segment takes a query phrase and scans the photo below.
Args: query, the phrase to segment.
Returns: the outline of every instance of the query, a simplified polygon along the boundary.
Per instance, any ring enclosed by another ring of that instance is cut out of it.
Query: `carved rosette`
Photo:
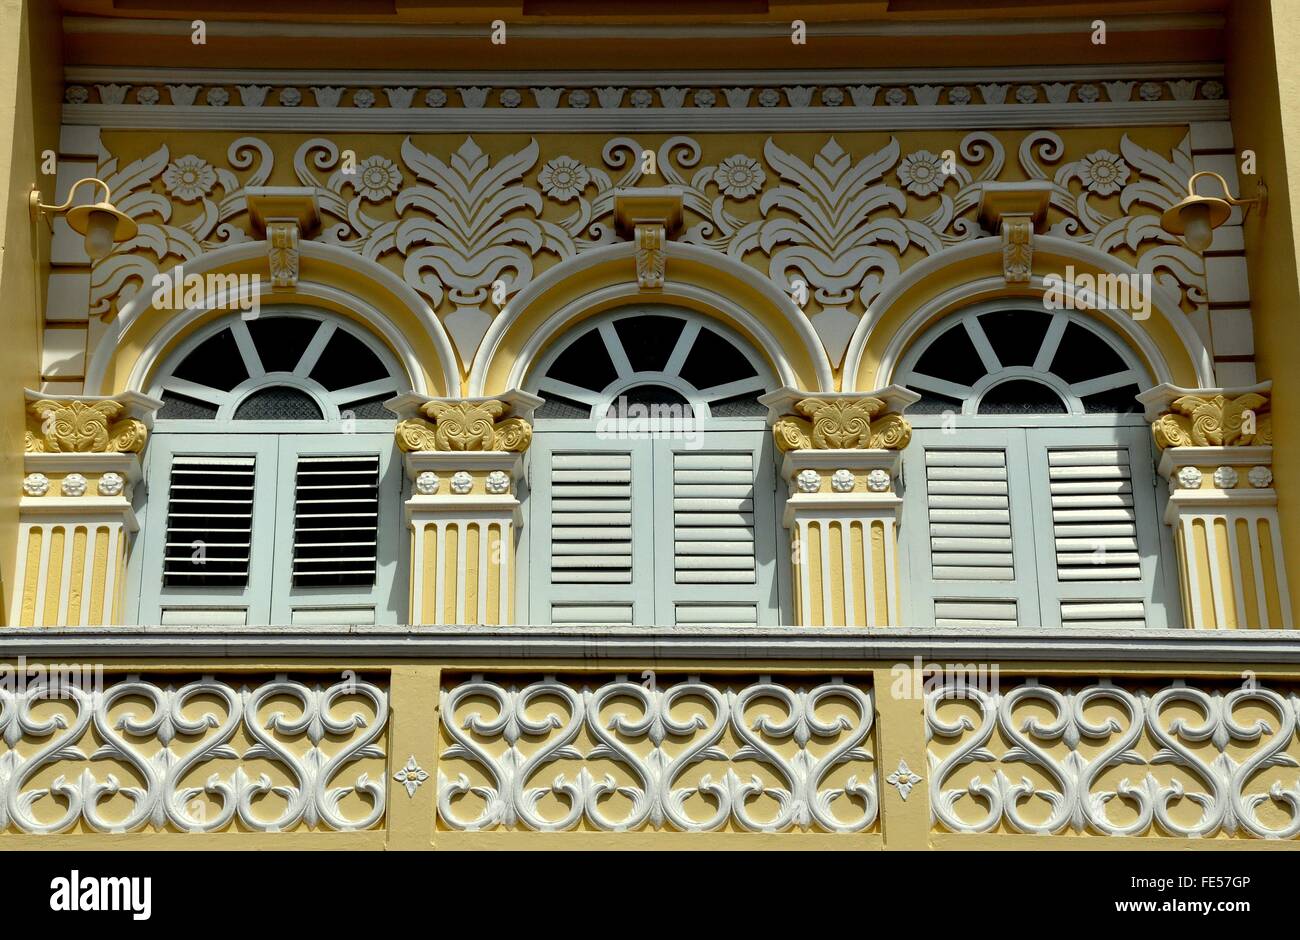
[[[911,427],[900,413],[883,413],[887,405],[882,399],[871,397],[829,399],[807,398],[794,403],[794,408],[800,415],[779,418],[773,425],[773,434],[778,448],[782,451],[810,449],[876,449],[899,450],[906,447],[911,438]]]
[[[1268,445],[1272,444],[1270,401],[1266,394],[1249,392],[1235,397],[1223,394],[1184,395],[1173,400],[1165,413],[1159,415],[1151,424],[1154,438],[1158,448],[1185,447]]]
[[[499,400],[430,401],[420,406],[420,412],[429,419],[413,418],[400,421],[395,428],[396,441],[401,451],[501,451],[523,453],[531,442],[532,428],[525,419],[518,417],[502,418],[509,406]]]
[[[127,405],[111,400],[94,401],[39,399],[28,404],[28,426],[25,436],[25,452],[30,453],[141,453],[146,442],[147,431],[143,422],[135,418],[122,417]]]

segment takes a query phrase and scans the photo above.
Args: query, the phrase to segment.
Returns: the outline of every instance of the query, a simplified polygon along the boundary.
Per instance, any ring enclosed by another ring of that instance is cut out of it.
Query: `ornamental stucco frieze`
[[[1077,685],[1065,681],[1030,681],[1003,691],[962,683],[937,685],[925,700],[931,806],[935,822],[943,829],[961,833],[991,832],[1003,828],[1020,833],[1209,838],[1220,835],[1264,839],[1294,839],[1300,832],[1300,760],[1296,735],[1299,698],[1295,691],[1261,686],[1252,681],[1219,690],[1193,687],[1177,682],[1146,689],[1105,682]]]
[[[661,830],[696,832],[731,828],[752,832],[814,831],[849,833],[870,829],[878,813],[878,792],[871,746],[874,712],[871,690],[835,680],[818,683],[689,679],[661,686],[618,679],[577,684],[549,677],[531,682],[475,675],[441,692],[439,716],[444,740],[437,771],[437,812],[442,826],[464,830],[509,829],[560,831],[584,826],[604,831]]]
[[[1142,147],[1126,133],[1090,131],[1087,144],[1071,146],[1055,131],[1036,130],[1020,136],[982,131],[953,136],[948,148],[910,143],[906,132],[865,147],[862,135],[827,135],[818,142],[767,138],[746,151],[679,134],[656,143],[626,135],[608,138],[594,158],[569,137],[534,137],[516,149],[466,136],[393,139],[390,152],[375,152],[375,138],[309,137],[298,143],[289,161],[295,184],[315,192],[324,224],[317,238],[389,267],[425,298],[444,321],[464,363],[469,361],[496,313],[546,268],[624,238],[615,225],[615,195],[633,188],[669,187],[680,193],[685,217],[679,239],[756,267],[800,304],[837,363],[860,316],[885,285],[918,260],[986,235],[976,214],[984,184],[1016,177],[1040,181],[1051,193],[1044,233],[1118,255],[1153,277],[1159,289],[1189,311],[1205,303],[1204,261],[1159,227],[1159,213],[1180,200],[1193,169],[1188,137],[1164,153]],[[140,234],[92,267],[91,309],[108,315],[148,285],[157,271],[255,236],[248,214],[249,190],[289,181],[273,145],[253,135],[230,140],[222,153],[174,153],[166,144],[126,164],[110,153],[97,167],[124,211],[139,222]],[[111,147],[136,139],[129,136],[107,141]],[[1009,150],[1019,168],[1007,169]]]
[[[887,406],[882,399],[871,397],[851,397],[847,398],[809,398],[796,402],[793,407],[803,417],[787,416],[777,419],[772,426],[776,446],[782,451],[809,449],[875,449],[898,450],[906,448],[911,436],[911,427],[899,413],[883,413]]]
[[[86,667],[84,681],[42,679],[29,685],[0,684],[0,831],[46,834],[66,832],[80,825],[94,832],[162,831],[213,832],[237,827],[262,833],[294,829],[359,830],[372,828],[384,818],[386,799],[383,743],[388,732],[388,690],[357,678],[338,682],[300,681],[282,676],[245,684],[208,676],[187,682],[158,682],[131,677],[95,689],[94,674]],[[52,699],[60,702],[61,713],[41,711]]]
[[[1169,411],[1158,416],[1151,425],[1158,448],[1267,445],[1272,443],[1272,418],[1268,412],[1270,401],[1266,394],[1251,392],[1235,396],[1208,392],[1203,395],[1188,394],[1174,399],[1169,406]]]

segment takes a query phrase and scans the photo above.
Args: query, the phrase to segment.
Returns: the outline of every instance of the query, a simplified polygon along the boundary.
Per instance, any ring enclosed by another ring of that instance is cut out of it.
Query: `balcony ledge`
[[[560,628],[541,626],[315,626],[217,627],[131,626],[104,628],[0,628],[0,659],[24,656],[35,659],[216,657],[245,660],[320,659],[392,657],[443,660],[478,658],[517,660],[575,659],[590,662],[665,660],[911,661],[916,656],[928,663],[1044,661],[1109,662],[1118,666],[1156,662],[1232,664],[1300,663],[1300,634],[1286,631],[1089,630],[978,628],[606,627]]]

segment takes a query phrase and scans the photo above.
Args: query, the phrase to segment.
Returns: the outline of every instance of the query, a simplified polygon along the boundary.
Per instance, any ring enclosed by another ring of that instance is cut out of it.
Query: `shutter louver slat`
[[[181,456],[173,456],[170,474],[167,526],[164,544],[163,582],[166,587],[240,587],[248,584],[255,471],[255,457]]]
[[[351,455],[347,456],[304,456],[299,458],[295,478],[293,581],[295,586],[308,587],[337,585],[371,585],[375,583],[377,568],[379,459],[378,455]]]
[[[632,508],[631,455],[627,453],[602,453],[598,454],[554,454],[551,463],[551,583],[629,584],[632,580]],[[625,622],[621,607],[615,610],[589,605],[557,606],[553,610],[552,623]]]
[[[756,563],[754,535],[754,466],[752,453],[673,453],[674,570],[676,584],[712,583],[751,584],[756,582]],[[700,622],[708,615],[704,605],[693,605],[689,611],[678,612],[678,620],[685,616],[688,622]],[[720,619],[727,620],[729,615],[719,609]],[[742,613],[741,617],[747,621],[749,614]]]
[[[934,449],[926,451],[926,489],[929,517],[932,576],[938,580],[1011,581],[1015,579],[1005,452],[999,450],[956,451]],[[941,614],[936,606],[936,618],[942,620],[965,621],[978,618]],[[992,621],[1002,620],[1005,611],[1000,608],[986,615]],[[1012,603],[1010,619],[1014,622],[1015,611]]]

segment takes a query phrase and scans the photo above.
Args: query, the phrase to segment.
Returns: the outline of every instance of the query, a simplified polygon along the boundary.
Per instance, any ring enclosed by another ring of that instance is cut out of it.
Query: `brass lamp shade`
[[[117,209],[110,202],[102,202],[90,205],[79,205],[67,211],[66,218],[70,227],[79,234],[87,235],[92,226],[92,217],[97,213],[106,213],[112,216],[114,221],[111,237],[113,242],[122,242],[134,237],[138,231],[138,225],[134,220]],[[102,225],[106,221],[101,218],[95,222]]]
[[[1189,213],[1185,211],[1194,206],[1204,206],[1208,211],[1208,220],[1211,228],[1217,228],[1227,221],[1232,211],[1231,205],[1223,199],[1197,195],[1189,195],[1163,213],[1161,217],[1161,227],[1170,234],[1181,235],[1185,233],[1189,214],[1194,217],[1197,213],[1197,209]]]

